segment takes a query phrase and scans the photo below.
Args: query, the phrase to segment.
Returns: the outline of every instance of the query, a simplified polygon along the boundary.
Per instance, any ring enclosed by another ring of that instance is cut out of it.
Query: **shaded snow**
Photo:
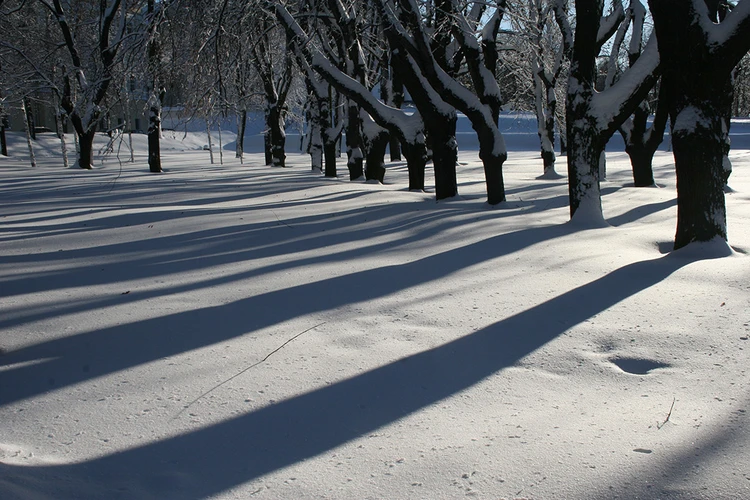
[[[63,169],[51,143],[34,170],[27,166],[21,137],[10,133],[12,159],[0,158],[0,423],[0,495],[1,499],[374,498],[742,498],[750,496],[748,400],[750,210],[743,194],[750,191],[750,150],[732,151],[734,193],[727,196],[730,243],[711,242],[668,253],[675,226],[675,186],[670,154],[657,153],[654,178],[665,189],[635,189],[625,153],[607,154],[608,180],[601,184],[607,228],[582,228],[568,222],[566,182],[535,180],[542,167],[537,148],[512,152],[505,165],[508,201],[491,209],[485,204],[483,168],[468,144],[460,143],[463,163],[458,170],[460,197],[436,205],[433,194],[408,192],[405,164],[389,163],[384,185],[325,178],[309,173],[309,158],[289,150],[286,169],[264,167],[261,153],[246,153],[244,166],[227,154],[226,166],[209,165],[204,134],[162,141],[164,174],[148,174],[145,136],[135,136],[136,164],[96,160],[94,170]]]

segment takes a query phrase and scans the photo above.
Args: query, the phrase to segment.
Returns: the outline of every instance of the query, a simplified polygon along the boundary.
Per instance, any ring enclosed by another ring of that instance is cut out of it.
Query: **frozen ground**
[[[538,499],[684,498],[750,498],[749,357],[750,337],[750,145],[737,135],[728,208],[731,252],[721,244],[694,245],[670,254],[675,225],[675,184],[671,155],[660,151],[654,164],[660,188],[633,188],[624,153],[608,153],[608,181],[603,183],[605,216],[612,227],[591,229],[569,225],[566,180],[543,181],[537,152],[514,151],[505,167],[509,201],[493,209],[484,203],[482,169],[469,145],[461,155],[459,198],[436,204],[431,193],[408,192],[404,165],[389,164],[385,185],[347,181],[342,160],[340,180],[312,175],[305,156],[290,153],[288,170],[263,167],[260,154],[249,154],[242,166],[227,149],[224,166],[210,165],[202,136],[164,140],[164,175],[147,173],[144,137],[135,137],[136,162],[98,161],[96,170],[63,169],[51,135],[41,136],[36,170],[27,165],[23,141],[11,134],[13,158],[0,160],[0,499],[192,499],[196,498],[351,499],[533,498]]]

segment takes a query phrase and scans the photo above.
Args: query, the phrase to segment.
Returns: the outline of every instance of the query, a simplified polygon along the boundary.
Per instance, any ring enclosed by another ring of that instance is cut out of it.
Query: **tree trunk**
[[[716,237],[727,240],[724,189],[722,118],[721,111],[723,105],[721,91],[706,92],[701,99],[689,100],[672,121],[672,141],[677,179],[678,205],[678,218],[674,249],[678,249],[694,241],[708,241]]]
[[[318,96],[320,131],[323,148],[324,172],[325,177],[337,177],[336,159],[337,153],[336,135],[333,128],[330,105],[330,96]]]
[[[362,123],[359,106],[353,100],[349,100],[347,108],[347,125],[346,129],[347,157],[347,166],[351,180],[359,179],[364,176],[363,159],[365,146],[362,135]]]
[[[219,119],[218,124],[218,147],[220,163],[223,167],[223,149],[222,134],[221,123],[221,119]]]
[[[210,130],[209,122],[207,120],[206,122],[206,127],[208,146],[210,161],[210,162],[213,166],[214,163],[214,159],[213,148],[212,138]]]
[[[655,184],[652,165],[654,151],[652,151],[644,145],[642,141],[630,145],[626,145],[626,151],[630,159],[635,187],[649,187]]]
[[[433,122],[427,128],[428,143],[431,147],[433,155],[432,159],[435,179],[435,191],[437,200],[453,197],[458,194],[456,174],[456,167],[458,159],[458,150],[455,136],[456,130],[456,115],[446,117],[442,124]]]
[[[595,121],[590,117],[578,119],[572,119],[577,116],[586,116],[586,114],[574,115],[569,112],[568,117],[567,145],[569,196],[571,219],[581,208],[579,216],[587,220],[603,221],[601,204],[600,181],[600,159],[604,146],[600,143],[601,135]]]
[[[284,123],[283,111],[277,103],[270,106],[267,112],[267,133],[270,143],[270,149],[271,165],[275,167],[285,167],[285,145],[286,137]]]
[[[418,139],[413,142],[404,142],[402,145],[402,150],[406,159],[409,181],[409,185],[408,189],[411,191],[425,191],[425,172],[427,160],[427,152],[426,145],[423,140]]]
[[[272,149],[272,145],[270,129],[267,124],[266,130],[264,134],[264,162],[266,166],[270,166],[273,162]],[[266,117],[268,125],[268,114]]]
[[[93,169],[93,143],[95,136],[95,130],[85,132],[83,135],[78,134],[79,144],[79,167],[83,169]]]
[[[5,133],[6,128],[4,124],[0,124],[0,154],[7,157],[8,155],[7,147],[6,132]]]
[[[59,139],[60,139],[61,151],[63,159],[63,167],[67,169],[69,166],[69,161],[68,157],[66,140],[63,126],[63,122],[61,113],[59,107],[55,106],[56,127]]]
[[[0,96],[0,154],[7,157],[8,156],[6,135],[5,131],[9,124],[8,119],[5,108],[2,104],[2,96]]]
[[[392,106],[400,110],[404,101],[404,86],[400,75],[391,67],[391,92],[390,94]],[[392,137],[389,144],[390,156],[390,161],[401,161],[401,144],[397,137]]]
[[[26,120],[26,124],[29,135],[31,139],[36,140],[36,130],[35,121],[30,104],[29,99],[25,97],[23,100],[23,105],[24,113]]]
[[[731,14],[745,17],[735,18],[735,26],[722,41],[713,40],[706,27],[725,18],[720,12],[703,10],[697,9],[695,3],[672,0],[649,0],[656,30],[663,69],[662,85],[666,87],[669,115],[671,119],[671,135],[677,178],[678,217],[674,248],[678,249],[692,242],[708,241],[716,238],[727,239],[724,187],[726,174],[723,159],[727,149],[727,115],[732,106],[732,70],[750,48],[750,38],[746,35],[750,27],[750,13],[739,9]],[[748,6],[745,1],[737,6]],[[712,6],[718,8],[718,2]]]
[[[160,134],[161,112],[161,105],[159,97],[153,91],[148,101],[149,111],[149,123],[147,135],[148,145],[148,160],[150,173],[158,173],[162,172],[160,153]]]
[[[29,127],[29,122],[27,118],[28,116],[26,108],[26,100],[25,98],[21,100],[21,109],[24,116],[24,128],[29,154],[31,167],[36,167],[36,161],[32,141],[32,136]]]
[[[365,178],[368,180],[376,180],[381,183],[384,181],[384,177],[386,170],[384,166],[385,153],[390,139],[390,135],[386,129],[380,128],[378,132],[366,140],[366,163]]]
[[[239,114],[238,119],[238,131],[236,143],[236,158],[239,158],[242,165],[244,156],[244,137],[246,128],[247,114],[247,109],[242,109]]]

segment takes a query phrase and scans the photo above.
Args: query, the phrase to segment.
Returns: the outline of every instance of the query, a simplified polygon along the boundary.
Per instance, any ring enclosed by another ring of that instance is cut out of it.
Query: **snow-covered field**
[[[654,166],[660,188],[633,188],[625,153],[609,152],[603,204],[609,228],[589,229],[569,224],[566,180],[537,180],[542,170],[537,151],[514,147],[505,169],[508,202],[493,208],[484,203],[482,168],[469,143],[461,154],[458,198],[436,203],[432,194],[408,192],[405,165],[389,163],[385,185],[348,181],[343,159],[339,180],[312,175],[306,156],[290,152],[288,170],[264,167],[260,153],[248,154],[242,166],[226,148],[223,166],[209,163],[205,136],[175,134],[161,143],[166,174],[148,174],[145,137],[135,137],[135,164],[125,147],[90,171],[63,169],[53,135],[39,136],[36,170],[28,166],[24,141],[10,134],[12,158],[0,158],[0,499],[146,499],[249,498],[414,499],[483,498],[586,499],[637,498],[750,499],[750,356],[750,140],[738,123],[727,209],[731,250],[718,243],[694,245],[670,254],[676,215],[672,154],[659,151]],[[517,139],[533,145],[534,134],[520,133]]]

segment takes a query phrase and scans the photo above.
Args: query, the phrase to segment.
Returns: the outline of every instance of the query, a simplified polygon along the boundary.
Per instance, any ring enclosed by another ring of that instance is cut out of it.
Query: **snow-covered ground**
[[[533,129],[507,135],[511,155],[505,167],[508,202],[494,208],[484,204],[482,168],[469,142],[462,145],[458,198],[436,203],[431,193],[408,192],[405,165],[389,163],[385,185],[348,181],[343,160],[339,180],[312,175],[307,157],[290,152],[288,170],[264,167],[261,153],[248,154],[242,166],[226,148],[223,166],[209,163],[205,134],[175,134],[161,143],[166,174],[148,174],[145,137],[135,136],[135,164],[121,143],[120,158],[99,159],[93,172],[63,167],[52,135],[39,136],[36,170],[29,167],[21,136],[10,134],[12,158],[0,158],[0,499],[192,499],[196,498],[351,499],[533,498],[538,499],[683,498],[750,499],[750,382],[750,147],[749,124],[735,125],[733,192],[727,195],[730,252],[721,244],[692,245],[670,254],[676,214],[674,173],[670,152],[658,152],[654,167],[660,188],[633,188],[626,155],[608,152],[608,179],[603,185],[606,228],[588,229],[568,224],[566,180],[537,180],[542,171],[537,151],[513,144],[534,144]],[[235,138],[225,131],[227,149]]]

